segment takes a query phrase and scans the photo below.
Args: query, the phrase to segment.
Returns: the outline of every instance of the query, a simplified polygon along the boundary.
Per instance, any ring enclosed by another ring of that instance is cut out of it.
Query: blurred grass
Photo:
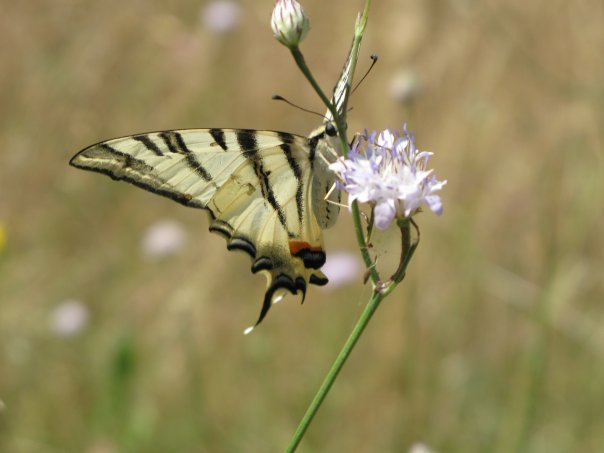
[[[323,111],[284,50],[272,39],[267,22],[273,2],[243,1],[241,26],[227,35],[215,35],[199,26],[200,2],[35,1],[6,3],[0,16],[0,48],[4,56],[0,76],[0,220],[6,240],[0,251],[0,452],[225,451],[281,451],[368,297],[360,282],[332,291],[312,288],[303,307],[291,300],[274,308],[265,323],[248,338],[240,334],[258,313],[265,280],[250,274],[248,258],[226,252],[223,240],[208,233],[205,216],[134,188],[70,168],[66,162],[80,148],[103,139],[142,131],[191,127],[243,127],[277,129],[306,135],[317,119],[269,100],[274,93]],[[604,8],[598,1],[389,1],[375,1],[362,51],[381,55],[379,64],[353,98],[349,129],[396,127],[407,120],[421,148],[437,152],[433,161],[439,177],[448,179],[443,218],[421,215],[422,242],[404,285],[381,308],[308,433],[299,451],[401,452],[419,440],[441,452],[597,452],[604,443],[604,279],[604,152],[604,59]],[[334,82],[348,48],[353,20],[362,3],[304,1],[314,27],[302,49],[326,88]],[[146,227],[162,218],[178,219],[191,235],[189,246],[178,256],[148,261],[139,249]],[[78,336],[58,337],[48,326],[54,308],[67,299],[78,299],[90,309],[90,323]],[[388,85],[402,69],[416,74],[422,89],[412,101],[400,103],[390,96]],[[355,248],[349,220],[344,212],[337,228],[326,233],[328,252]],[[381,248],[397,250],[396,236],[383,238]]]

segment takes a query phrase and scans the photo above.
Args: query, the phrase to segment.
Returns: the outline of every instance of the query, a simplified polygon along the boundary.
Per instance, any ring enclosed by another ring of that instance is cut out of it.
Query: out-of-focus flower
[[[223,33],[231,31],[238,26],[240,19],[240,8],[239,4],[233,1],[225,0],[216,0],[207,4],[203,10],[202,9],[201,18],[202,24],[208,29],[216,33]]]
[[[416,442],[410,447],[409,452],[410,453],[435,453],[434,450],[430,449],[427,445],[421,442]]]
[[[272,13],[271,22],[271,28],[276,39],[284,45],[290,48],[294,48],[298,46],[301,41],[306,35],[310,28],[309,20],[300,4],[295,0],[278,0]]]
[[[173,220],[160,220],[152,225],[146,231],[141,244],[142,249],[145,254],[152,257],[162,257],[177,254],[183,247],[186,242],[187,236],[185,231],[181,224]]]
[[[325,287],[328,289],[332,289],[350,282],[357,280],[361,272],[362,267],[357,255],[349,252],[336,252],[327,254],[326,262],[322,269],[322,270],[329,279],[329,285]]]
[[[416,72],[409,70],[401,70],[391,79],[390,88],[390,94],[397,102],[406,103],[412,101],[421,93],[421,84]]]
[[[89,312],[87,307],[79,301],[75,300],[67,300],[57,306],[51,314],[50,321],[50,329],[57,335],[67,337],[73,336],[79,333],[87,326],[89,319]]]
[[[349,151],[347,159],[341,157],[329,167],[337,174],[339,187],[349,193],[349,206],[355,200],[373,205],[375,224],[378,229],[386,229],[395,218],[410,217],[419,211],[421,206],[425,205],[436,214],[441,214],[443,206],[440,197],[434,194],[445,185],[447,181],[438,181],[426,167],[431,153],[417,150],[414,137],[407,130],[405,124],[402,135],[385,129],[378,135],[375,131],[370,134],[366,131]]]

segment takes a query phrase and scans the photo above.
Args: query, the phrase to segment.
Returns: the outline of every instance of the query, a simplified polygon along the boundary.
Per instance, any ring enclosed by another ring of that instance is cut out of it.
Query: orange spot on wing
[[[289,248],[290,252],[292,255],[296,255],[298,253],[302,250],[318,251],[322,251],[322,248],[319,246],[312,247],[310,243],[302,241],[289,241]]]

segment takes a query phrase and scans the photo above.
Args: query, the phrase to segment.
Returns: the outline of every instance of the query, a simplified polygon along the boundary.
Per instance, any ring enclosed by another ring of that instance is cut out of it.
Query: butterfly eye
[[[325,132],[327,136],[333,137],[337,135],[337,130],[334,124],[332,123],[327,123],[325,127]]]

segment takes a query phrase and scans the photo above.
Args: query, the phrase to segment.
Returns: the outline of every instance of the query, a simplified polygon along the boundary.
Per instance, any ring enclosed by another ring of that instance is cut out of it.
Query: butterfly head
[[[309,136],[309,140],[313,148],[330,163],[334,161],[337,157],[337,151],[339,148],[339,136],[335,123],[332,121],[325,121],[323,125],[312,131]]]
[[[335,138],[338,134],[336,126],[334,122],[333,121],[329,121],[325,123],[324,128],[325,136]]]

